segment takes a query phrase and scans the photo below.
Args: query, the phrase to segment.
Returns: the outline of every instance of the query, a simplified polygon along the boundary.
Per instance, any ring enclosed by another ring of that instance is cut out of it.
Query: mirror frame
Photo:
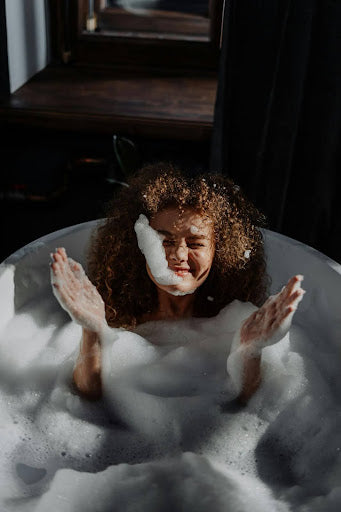
[[[210,19],[209,24],[210,29],[208,37],[161,37],[153,32],[147,36],[140,32],[123,32],[116,30],[112,32],[86,31],[88,0],[49,0],[50,11],[52,55],[54,60],[60,62],[92,67],[117,67],[138,70],[154,69],[166,73],[181,70],[183,74],[217,70],[219,58],[223,13],[225,0],[207,0],[209,4]],[[104,7],[104,0],[95,0],[95,12]]]

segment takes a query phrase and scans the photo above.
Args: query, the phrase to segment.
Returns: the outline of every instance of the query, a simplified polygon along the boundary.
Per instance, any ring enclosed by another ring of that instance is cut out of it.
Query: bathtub
[[[141,443],[121,460],[116,451],[110,451],[114,442],[131,448],[136,439],[127,436],[122,425],[113,427],[102,409],[103,403],[86,405],[68,387],[72,364],[68,358],[78,348],[80,327],[73,325],[52,296],[49,270],[50,254],[56,247],[64,247],[73,259],[84,264],[91,233],[100,221],[92,221],[63,229],[40,238],[12,254],[0,266],[1,336],[0,421],[1,481],[6,483],[0,494],[0,510],[31,511],[57,510],[62,512],[83,510],[124,510],[128,499],[124,489],[141,505],[139,510],[160,510],[170,503],[185,510],[201,510],[224,511],[227,499],[232,510],[277,511],[317,512],[339,510],[341,506],[341,377],[341,265],[311,247],[272,231],[263,230],[268,272],[271,278],[271,293],[277,293],[293,274],[304,274],[303,287],[307,292],[294,317],[293,336],[264,358],[268,368],[263,391],[254,397],[246,409],[226,409],[223,423],[216,423],[217,430],[229,429],[227,444],[212,431],[208,457],[204,449],[178,451],[175,458],[151,454],[148,443]],[[25,328],[29,333],[31,318],[34,325],[29,339],[25,342]],[[207,501],[207,485],[214,490],[212,501]],[[20,340],[11,327],[13,323],[21,329]],[[287,432],[294,424],[296,429],[288,441]],[[164,489],[167,485],[173,492],[165,499]],[[240,461],[246,452],[245,471]],[[33,351],[28,348],[33,338],[36,345]],[[285,393],[280,389],[283,382],[288,389]],[[48,443],[49,435],[53,440],[53,450]],[[109,451],[113,459],[104,459]],[[115,502],[119,495],[122,505]],[[70,427],[70,438],[65,432]],[[45,309],[41,318],[39,309]],[[239,442],[242,451],[236,451]]]

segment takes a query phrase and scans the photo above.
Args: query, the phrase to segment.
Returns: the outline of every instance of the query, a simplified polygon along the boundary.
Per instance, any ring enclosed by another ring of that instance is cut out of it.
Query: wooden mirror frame
[[[96,31],[90,32],[86,30],[88,0],[49,0],[50,7],[52,54],[55,61],[90,67],[126,68],[138,71],[153,69],[166,73],[181,70],[184,74],[207,71],[216,71],[218,64],[224,4],[224,0],[209,0],[209,35],[186,36],[171,34],[160,37],[160,33],[137,31]],[[96,13],[103,5],[103,0],[95,0],[95,9]]]

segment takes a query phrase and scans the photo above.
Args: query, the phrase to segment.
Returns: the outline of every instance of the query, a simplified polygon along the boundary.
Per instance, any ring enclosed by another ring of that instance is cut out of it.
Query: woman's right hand
[[[51,264],[51,282],[54,294],[60,304],[69,314],[73,320],[84,328],[96,333],[100,334],[106,325],[105,314],[105,306],[103,301],[95,286],[91,282],[86,275],[81,265],[68,257],[64,248],[58,248],[51,256],[53,261]]]

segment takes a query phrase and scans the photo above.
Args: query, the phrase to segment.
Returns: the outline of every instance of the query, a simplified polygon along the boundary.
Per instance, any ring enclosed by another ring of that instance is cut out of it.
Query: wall
[[[20,87],[35,74],[44,68],[49,63],[49,45],[47,28],[48,24],[48,13],[46,0],[5,0],[6,10],[7,37],[10,90],[11,93]]]

